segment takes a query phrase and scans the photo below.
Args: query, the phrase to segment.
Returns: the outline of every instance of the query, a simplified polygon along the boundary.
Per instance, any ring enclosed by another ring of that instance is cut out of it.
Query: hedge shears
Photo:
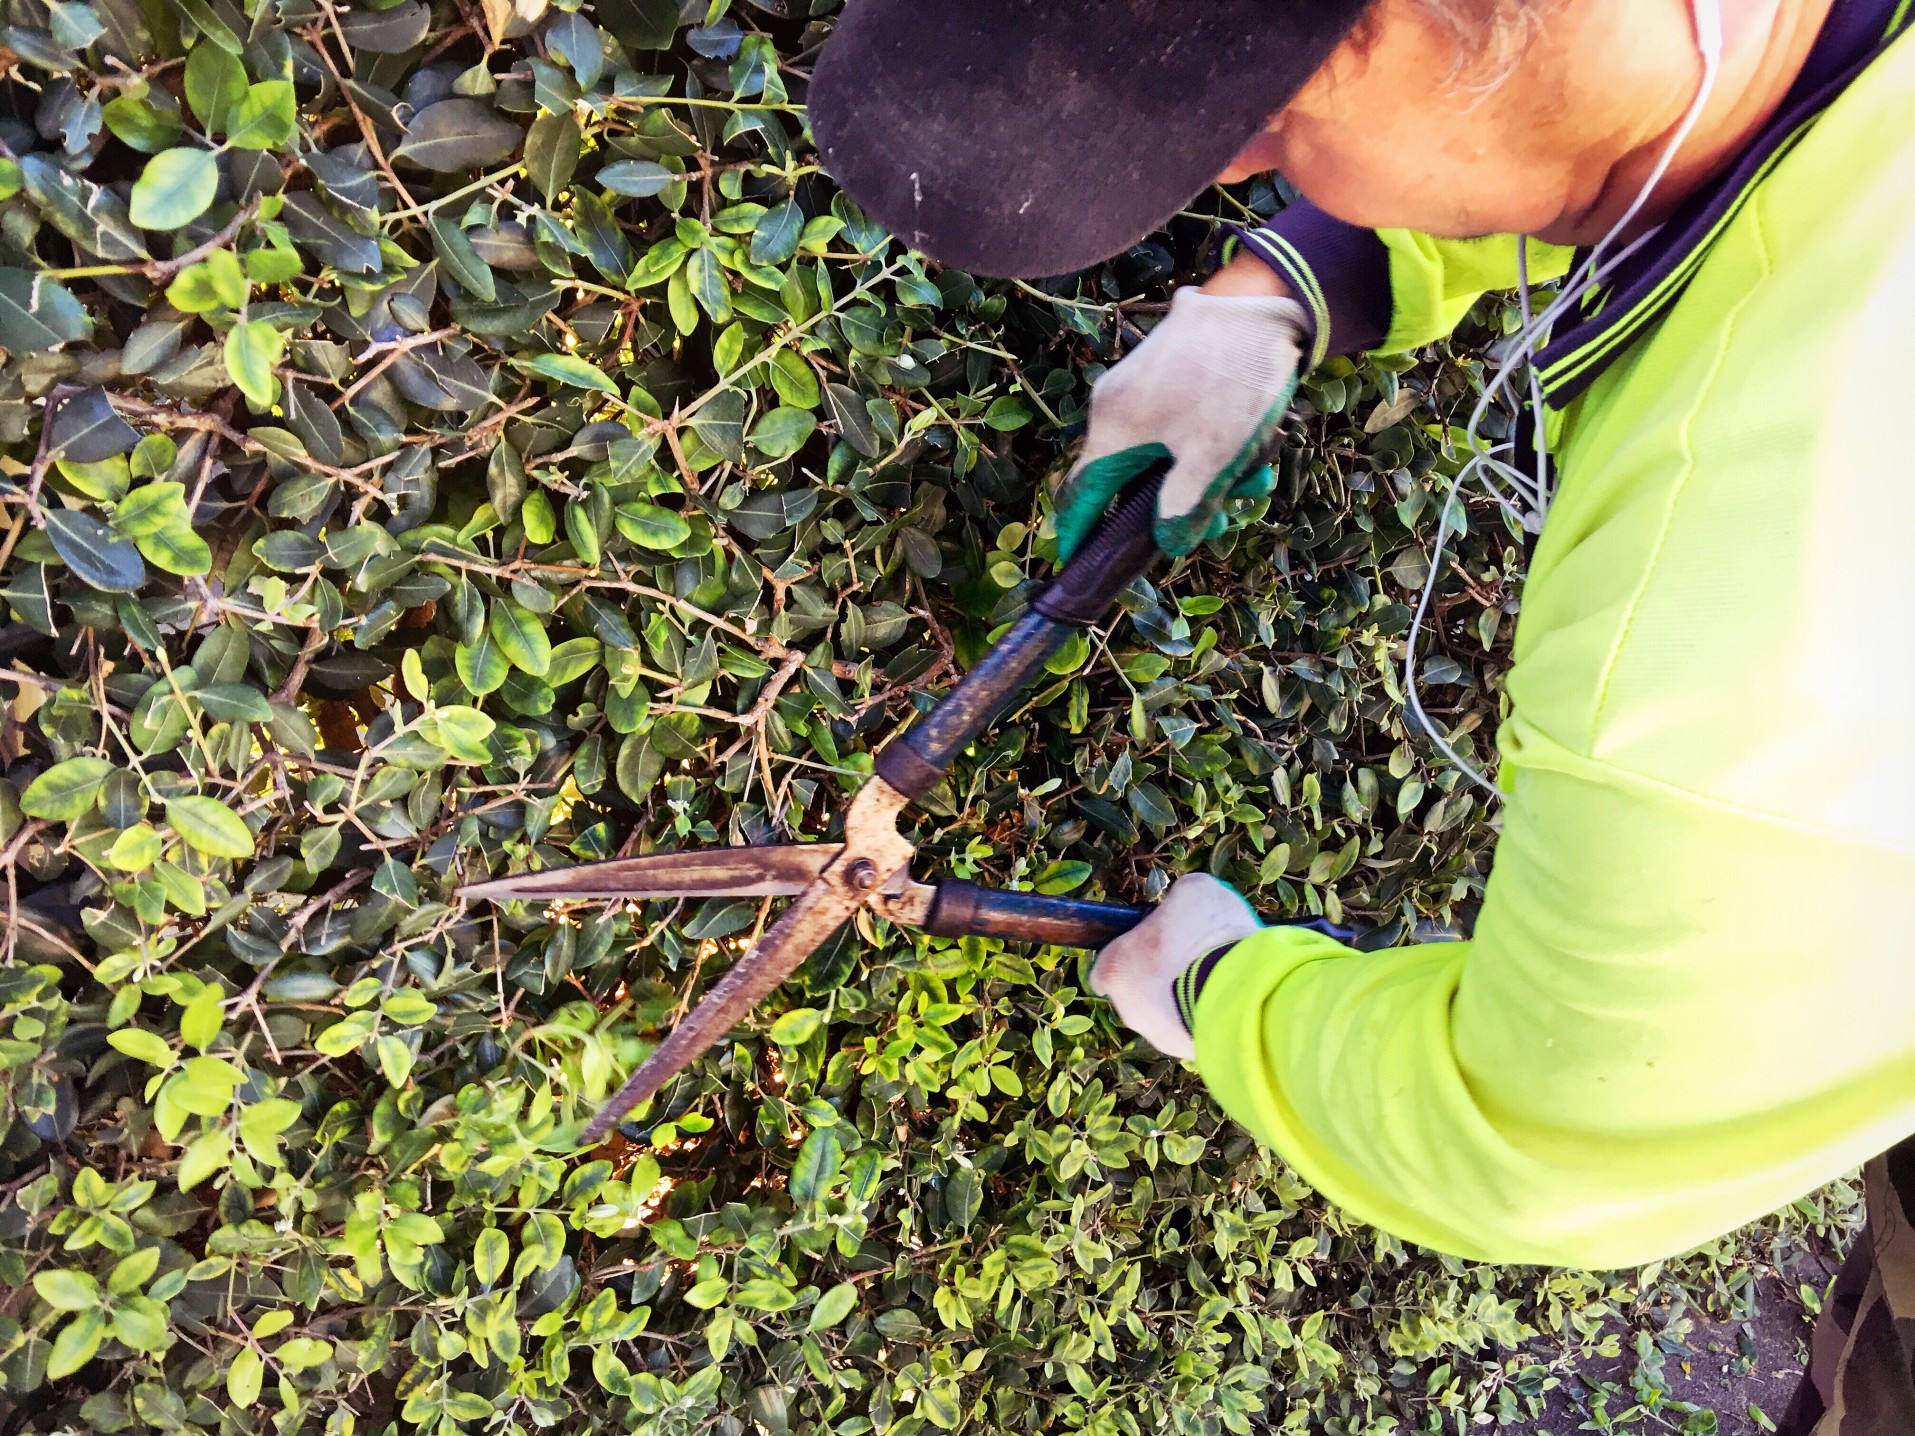
[[[992,888],[958,880],[916,881],[909,871],[915,845],[898,831],[899,814],[940,782],[958,755],[1008,707],[1073,633],[1095,623],[1158,554],[1151,532],[1165,463],[1144,474],[1006,634],[931,711],[878,752],[873,771],[845,810],[842,842],[756,845],[662,853],[576,865],[473,883],[458,890],[461,897],[502,900],[663,899],[702,897],[792,896],[793,901],[637,1069],[582,1132],[581,1145],[596,1145],[629,1112],[716,1043],[786,979],[860,909],[940,937],[975,935],[1085,948],[1101,947],[1141,922],[1152,909]]]

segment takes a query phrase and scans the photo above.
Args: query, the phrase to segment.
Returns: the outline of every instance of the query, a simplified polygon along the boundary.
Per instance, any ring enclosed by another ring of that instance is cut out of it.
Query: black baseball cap
[[[870,214],[907,243],[946,263],[978,274],[1017,277],[1064,274],[1116,254],[1162,224],[1204,189],[1275,112],[1285,106],[1358,22],[1373,0],[851,0],[815,65],[807,104],[824,168]]]

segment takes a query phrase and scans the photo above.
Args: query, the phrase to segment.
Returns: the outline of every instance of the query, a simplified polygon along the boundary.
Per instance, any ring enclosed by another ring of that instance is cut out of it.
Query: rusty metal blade
[[[867,895],[825,882],[807,888],[765,932],[749,954],[738,961],[661,1043],[585,1128],[579,1142],[587,1147],[602,1141],[629,1110],[656,1093],[669,1080],[717,1042],[787,978],[867,900]]]
[[[768,845],[672,852],[583,864],[477,882],[458,889],[461,898],[572,900],[618,898],[652,899],[677,897],[794,895],[809,886],[843,850],[838,843]]]

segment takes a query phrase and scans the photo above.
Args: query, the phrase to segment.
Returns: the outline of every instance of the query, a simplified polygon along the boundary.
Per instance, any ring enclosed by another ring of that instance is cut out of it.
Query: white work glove
[[[1193,1036],[1181,1012],[1176,986],[1189,970],[1209,954],[1249,936],[1264,926],[1245,899],[1231,886],[1201,872],[1178,878],[1151,916],[1099,952],[1090,977],[1091,990],[1111,1001],[1120,1020],[1167,1056],[1187,1060],[1195,1056]]]
[[[1185,554],[1228,527],[1222,508],[1227,499],[1262,497],[1274,482],[1264,458],[1294,392],[1309,333],[1306,310],[1294,299],[1255,295],[1214,295],[1186,287],[1175,294],[1168,314],[1141,344],[1097,381],[1092,392],[1088,434],[1078,463],[1059,488],[1056,509],[1060,559],[1068,559],[1119,493],[1150,464],[1167,457],[1175,460],[1161,489],[1155,530],[1158,547],[1173,556]]]

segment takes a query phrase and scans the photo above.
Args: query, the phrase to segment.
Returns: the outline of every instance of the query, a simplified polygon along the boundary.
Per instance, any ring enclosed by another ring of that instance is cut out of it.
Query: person
[[[1915,628],[1905,611],[1915,483],[1900,422],[1915,292],[1915,47],[1903,0],[1548,0],[852,0],[816,64],[808,102],[824,168],[894,233],[942,262],[991,276],[1063,274],[1126,249],[1215,181],[1278,169],[1304,197],[1253,232],[1209,283],[1178,291],[1159,326],[1095,384],[1083,454],[1057,495],[1057,539],[1066,554],[1146,465],[1168,456],[1155,531],[1164,550],[1189,553],[1252,491],[1300,371],[1332,354],[1406,350],[1445,336],[1485,291],[1564,280],[1514,347],[1531,369],[1498,380],[1538,421],[1534,435],[1481,463],[1537,536],[1517,630],[1500,748],[1501,835],[1472,939],[1358,954],[1321,932],[1261,924],[1240,895],[1207,875],[1181,877],[1152,917],[1098,956],[1091,983],[1139,1035],[1196,1066],[1221,1106],[1348,1211],[1404,1238],[1470,1259],[1608,1268],[1692,1249],[1892,1149],[1866,1167],[1868,1228],[1835,1283],[1786,1429],[1825,1436],[1915,1432],[1915,1148],[1895,1145],[1915,1130],[1915,947],[1898,903],[1915,890]]]

